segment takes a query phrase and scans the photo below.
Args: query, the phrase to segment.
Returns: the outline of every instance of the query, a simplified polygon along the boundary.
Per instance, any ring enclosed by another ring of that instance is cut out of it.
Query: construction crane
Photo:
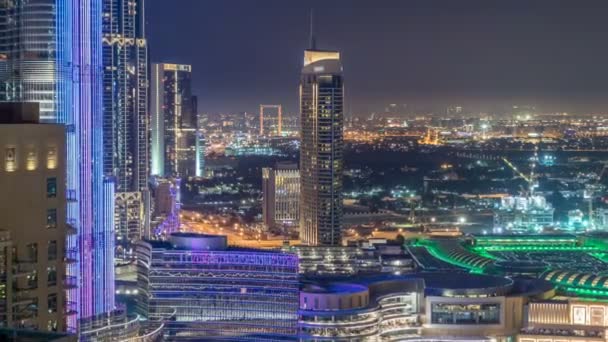
[[[593,201],[595,196],[595,192],[600,188],[600,183],[603,176],[608,168],[608,163],[604,163],[602,168],[596,180],[593,184],[586,186],[586,192],[585,196],[588,200],[588,214],[589,224],[591,229],[595,229],[595,221],[593,217]]]
[[[528,183],[528,187],[527,194],[528,196],[532,196],[534,192],[534,188],[537,186],[535,173],[536,163],[535,161],[538,160],[538,154],[535,150],[533,161],[530,165],[531,170],[530,171],[530,175],[526,175],[522,172],[513,164],[505,157],[501,158],[503,162],[517,174],[517,175]]]

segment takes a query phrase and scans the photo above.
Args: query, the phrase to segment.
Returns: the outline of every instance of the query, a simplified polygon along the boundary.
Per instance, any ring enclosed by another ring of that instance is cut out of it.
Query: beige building
[[[517,342],[607,342],[606,333],[608,326],[608,303],[599,301],[574,300],[555,300],[530,303],[528,309],[528,320],[527,325],[520,333],[517,338]]]
[[[279,163],[273,168],[262,168],[262,175],[263,205],[263,217],[264,223],[268,228],[283,227],[295,227],[299,220],[300,180],[300,174],[296,164],[290,163]]]
[[[2,306],[2,325],[10,328],[35,329],[42,331],[65,331],[67,316],[75,313],[75,304],[66,303],[65,289],[78,284],[65,276],[66,263],[76,260],[71,251],[65,251],[65,242],[68,231],[66,223],[66,201],[76,197],[65,193],[65,127],[61,125],[38,123],[38,109],[36,104],[0,104],[0,188],[3,192],[0,198],[0,223],[1,237],[0,246],[4,251],[2,263]]]

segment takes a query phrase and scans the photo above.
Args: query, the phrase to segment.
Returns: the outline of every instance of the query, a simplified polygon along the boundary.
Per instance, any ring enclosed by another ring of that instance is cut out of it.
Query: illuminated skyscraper
[[[116,204],[115,216],[117,240],[127,242],[142,237],[149,209],[144,207],[148,200],[149,149],[148,116],[148,86],[147,43],[144,30],[144,11],[143,0],[103,0],[103,56],[104,72],[103,76],[104,102],[104,174],[116,177]]]
[[[300,208],[300,238],[305,245],[341,245],[342,204],[343,142],[343,92],[344,94],[342,67],[339,52],[317,50],[312,38],[311,48],[305,51],[300,84],[301,135],[300,160],[301,193]]]
[[[151,86],[151,129],[152,147],[151,151],[152,167],[152,174],[165,177],[179,177],[184,178],[196,176],[196,140],[197,126],[196,99],[192,96],[191,87],[191,66],[174,64],[152,63]]]
[[[75,251],[76,260],[67,267],[66,276],[75,281],[67,292],[67,301],[75,303],[76,314],[67,317],[67,330],[79,331],[83,337],[90,323],[109,318],[115,307],[113,262],[114,240],[113,221],[105,219],[114,202],[113,181],[104,181],[103,173],[102,94],[102,0],[35,0],[31,1],[0,1],[0,29],[3,38],[0,42],[0,80],[1,86],[0,101],[40,102],[41,122],[66,124],[66,187],[67,201],[66,220],[70,231],[74,233],[68,237],[66,248]]]

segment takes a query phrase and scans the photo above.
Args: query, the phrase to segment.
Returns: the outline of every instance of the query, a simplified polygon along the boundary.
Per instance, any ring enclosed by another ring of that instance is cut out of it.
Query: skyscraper
[[[75,303],[76,314],[66,318],[68,330],[84,333],[89,323],[109,318],[115,307],[113,261],[114,240],[112,220],[105,219],[114,200],[112,179],[104,181],[103,166],[102,106],[102,0],[39,0],[35,1],[0,1],[0,29],[3,33],[3,38],[0,42],[0,80],[1,86],[0,101],[40,102],[42,122],[66,124],[66,189],[67,199],[66,222],[74,234],[68,237],[66,248],[75,251],[76,260],[67,267],[66,276],[79,286],[72,286],[67,292],[67,301]]]
[[[300,163],[301,191],[300,210],[300,238],[303,243],[309,245],[341,245],[342,204],[343,142],[343,95],[344,91],[340,52],[317,50],[311,34],[311,48],[304,52],[304,66],[301,73],[300,88],[301,132]]]
[[[191,65],[155,63],[152,65],[151,86],[151,129],[152,147],[151,151],[152,167],[152,174],[165,177],[179,177],[184,178],[196,176],[196,142],[197,124],[196,101],[191,92]]]
[[[148,115],[148,85],[147,44],[144,28],[144,11],[143,0],[103,0],[103,63],[104,67],[103,82],[104,99],[103,103],[104,141],[104,174],[116,177],[116,199],[115,220],[117,240],[124,242],[131,241],[142,237],[149,210],[145,205],[148,201],[149,148]]]

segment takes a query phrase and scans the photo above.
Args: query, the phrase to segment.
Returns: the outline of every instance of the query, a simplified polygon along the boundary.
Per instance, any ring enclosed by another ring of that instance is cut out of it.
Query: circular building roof
[[[307,284],[300,290],[305,293],[324,294],[328,294],[345,295],[349,294],[365,292],[368,290],[366,286],[352,283],[330,283],[326,284]]]
[[[435,272],[431,273],[419,273],[414,275],[415,278],[423,278],[425,285],[425,294],[432,296],[444,296],[448,297],[459,296],[469,297],[486,296],[502,296],[510,293],[514,285],[514,281],[508,278],[467,273],[456,273]]]

